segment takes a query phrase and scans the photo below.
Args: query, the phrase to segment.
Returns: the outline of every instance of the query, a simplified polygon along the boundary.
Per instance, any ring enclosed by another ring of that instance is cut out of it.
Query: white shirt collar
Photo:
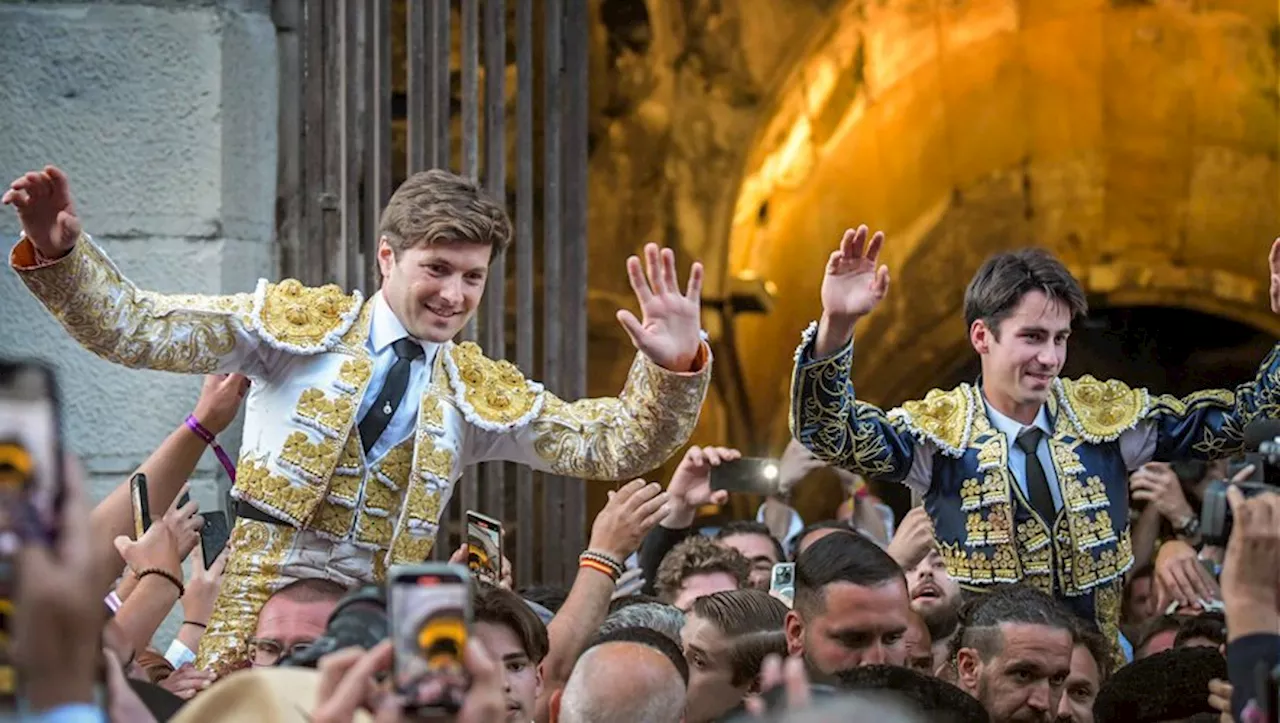
[[[1045,405],[1041,406],[1032,425],[1025,425],[1001,413],[990,404],[983,394],[983,400],[989,420],[996,429],[1004,434],[1011,443],[1024,431],[1031,426],[1038,428],[1044,433],[1046,437],[1051,436],[1053,432]]]
[[[373,299],[374,306],[370,323],[369,346],[373,354],[379,354],[389,346],[398,340],[410,335],[386,302],[380,290]],[[415,339],[424,350],[425,359],[430,360],[437,344]]]

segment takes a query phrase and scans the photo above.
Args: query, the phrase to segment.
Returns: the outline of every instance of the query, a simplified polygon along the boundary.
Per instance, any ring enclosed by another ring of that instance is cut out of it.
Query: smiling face
[[[387,304],[410,335],[420,340],[437,343],[447,342],[456,336],[475,313],[484,292],[492,251],[489,245],[466,243],[422,243],[406,248],[397,256],[385,237],[379,244],[378,260],[383,279],[382,293]]]
[[[1033,290],[1023,295],[1007,316],[993,326],[983,319],[976,319],[970,327],[971,342],[981,356],[983,391],[989,403],[1002,413],[1025,424],[1030,424],[1051,392],[1053,379],[1061,372],[1066,360],[1066,342],[1071,330],[1072,313],[1068,305],[1057,299],[1052,299],[1041,290]]]

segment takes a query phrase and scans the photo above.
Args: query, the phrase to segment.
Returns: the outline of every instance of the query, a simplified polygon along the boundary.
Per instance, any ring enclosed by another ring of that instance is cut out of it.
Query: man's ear
[[[377,260],[381,276],[384,280],[389,276],[396,261],[395,252],[390,245],[386,236],[381,236],[378,243],[377,254]]]
[[[784,621],[784,629],[786,640],[788,657],[803,654],[804,650],[803,644],[805,624],[799,613],[795,609],[788,611]]]
[[[972,324],[969,331],[971,343],[973,347],[980,355],[988,353],[993,340],[994,332],[982,319],[977,319]]]
[[[955,664],[957,676],[957,686],[976,697],[983,670],[983,663],[977,650],[965,647],[958,651]]]

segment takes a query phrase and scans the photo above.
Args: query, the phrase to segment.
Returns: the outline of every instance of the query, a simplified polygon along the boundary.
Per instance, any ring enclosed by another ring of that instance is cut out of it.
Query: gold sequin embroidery
[[[1061,380],[1060,389],[1066,410],[1084,438],[1091,443],[1114,440],[1123,432],[1134,427],[1147,412],[1149,401],[1145,390],[1131,388],[1117,380],[1100,381],[1091,376],[1087,375],[1077,380]]]
[[[909,427],[948,450],[958,450],[968,445],[971,425],[975,416],[968,385],[961,385],[953,389],[946,391],[935,389],[928,392],[923,400],[908,401],[900,407],[901,414],[907,418]]]
[[[389,518],[370,515],[367,510],[360,514],[357,526],[355,540],[358,545],[374,547],[381,550],[389,547],[392,539],[393,526]]]
[[[459,390],[464,408],[468,407],[480,420],[500,425],[509,425],[517,422],[531,413],[539,402],[542,393],[539,388],[530,385],[515,365],[505,360],[493,360],[485,357],[478,346],[470,341],[450,347],[450,353],[463,389]]]
[[[399,490],[404,489],[409,480],[413,457],[412,440],[407,440],[387,452],[375,467],[379,480],[393,490]],[[447,462],[444,473],[438,475],[448,480],[450,466],[452,462],[451,457]],[[431,444],[430,439],[424,439],[423,444]],[[435,460],[436,469],[442,460]]]
[[[399,495],[387,486],[371,480],[365,487],[365,492],[363,504],[366,513],[378,512],[381,516],[386,516],[398,508]]]
[[[366,358],[344,360],[339,369],[337,378],[334,382],[334,386],[347,393],[354,393],[364,389],[372,374],[372,361]]]
[[[347,294],[337,286],[332,284],[317,288],[308,288],[294,278],[267,285],[259,316],[261,330],[280,343],[302,348],[316,348],[330,341],[333,335],[345,332],[345,328],[354,317],[360,296]]]
[[[280,464],[302,475],[311,481],[319,483],[327,481],[335,468],[342,448],[337,441],[327,438],[315,443],[310,442],[304,432],[293,432],[285,440],[279,459]]]
[[[330,399],[321,389],[310,388],[303,391],[299,398],[295,411],[295,419],[302,424],[331,437],[336,437],[348,431],[355,416],[356,404],[352,397],[342,396]]]
[[[300,525],[309,519],[325,494],[322,488],[291,480],[283,476],[271,473],[264,460],[242,457],[239,463],[235,488],[245,498],[255,502],[285,520]]]
[[[350,532],[356,515],[355,510],[327,501],[321,504],[310,526],[318,532],[336,539],[344,539]]]
[[[429,475],[444,480],[451,480],[455,458],[453,449],[437,446],[430,436],[422,436],[419,441],[416,462],[414,466],[420,475]],[[390,470],[388,476],[392,475]],[[393,482],[396,477],[392,477]]]

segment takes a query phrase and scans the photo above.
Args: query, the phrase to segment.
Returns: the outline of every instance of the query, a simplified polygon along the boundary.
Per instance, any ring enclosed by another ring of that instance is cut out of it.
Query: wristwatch
[[[1186,520],[1176,529],[1177,536],[1181,538],[1193,538],[1199,535],[1200,529],[1200,521],[1198,515],[1192,514],[1187,516]]]

